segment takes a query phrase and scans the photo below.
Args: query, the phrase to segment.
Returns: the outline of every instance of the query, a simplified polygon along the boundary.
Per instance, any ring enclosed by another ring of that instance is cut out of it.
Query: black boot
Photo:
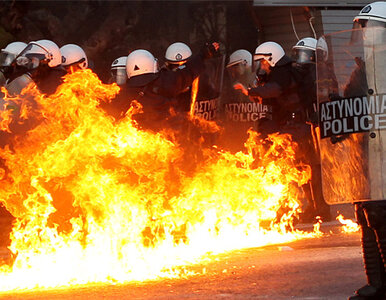
[[[384,266],[378,244],[376,235],[374,230],[368,226],[367,219],[363,211],[360,206],[356,208],[356,214],[358,222],[362,228],[362,245],[364,264],[366,274],[368,282],[368,284],[359,289],[355,293],[355,295],[348,298],[350,300],[384,300],[384,285],[383,287],[385,272]]]
[[[381,255],[383,262],[384,266],[383,273],[384,271],[383,276],[384,280],[383,281],[383,289],[386,293],[386,272],[385,274],[386,266],[386,226],[382,226],[381,228],[377,228],[376,232],[378,244],[379,249],[380,249]]]
[[[385,298],[383,289],[378,289],[370,285],[366,285],[356,291],[354,296],[350,296],[347,300],[385,300],[386,298]]]

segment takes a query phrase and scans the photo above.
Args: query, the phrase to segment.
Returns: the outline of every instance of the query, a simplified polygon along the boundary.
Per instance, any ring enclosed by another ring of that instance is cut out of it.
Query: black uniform
[[[295,63],[293,66],[293,72],[295,80],[298,84],[298,89],[300,101],[306,119],[315,123],[317,122],[316,114],[317,100],[316,89],[316,63]]]
[[[309,125],[306,124],[307,110],[311,110],[312,104],[316,95],[315,82],[311,80],[317,76],[312,74],[307,85],[303,86],[299,85],[293,68],[292,61],[289,57],[285,56],[278,61],[266,78],[266,83],[261,86],[249,89],[249,96],[255,97],[260,96],[263,104],[269,104],[273,106],[272,116],[272,120],[265,118],[258,121],[258,130],[263,133],[263,136],[274,132],[287,133],[292,135],[293,139],[298,145],[298,150],[296,154],[297,160],[305,163],[311,166],[312,174],[312,181],[303,187],[308,203],[301,221],[313,221],[316,216],[321,216],[323,220],[330,220],[330,210],[323,197],[321,187],[321,171],[319,157],[315,150],[312,136]],[[306,97],[310,94],[310,98]]]
[[[60,68],[51,68],[44,64],[37,69],[30,72],[22,72],[22,69],[19,70],[8,80],[7,85],[12,85],[12,81],[17,81],[20,76],[27,74],[37,86],[41,93],[49,95],[54,93],[59,85],[63,82],[63,77],[66,73],[64,69]],[[13,138],[18,135],[22,135],[39,124],[40,120],[36,116],[38,115],[31,116],[25,120],[20,120],[20,107],[15,103],[9,103],[8,108],[13,114],[13,120],[9,126],[11,133],[0,131],[0,147],[3,147],[8,144],[12,144]],[[37,109],[37,103],[31,98],[28,105],[31,105],[31,109]]]
[[[110,113],[117,117],[121,116],[130,106],[131,101],[136,100],[142,105],[142,113],[134,114],[133,119],[137,121],[141,128],[157,131],[166,127],[174,127],[177,118],[184,117],[173,114],[173,110],[179,110],[183,104],[176,102],[184,98],[177,97],[182,93],[186,93],[186,89],[190,87],[194,79],[203,71],[204,67],[202,56],[194,56],[186,63],[186,67],[175,71],[162,69],[157,73],[140,75],[133,77],[134,82],[129,79],[125,86],[123,86],[119,96],[109,105],[104,108]]]
[[[312,62],[307,63],[297,63],[293,64],[293,73],[298,89],[299,97],[304,119],[307,123],[304,127],[304,122],[303,124],[304,136],[303,141],[309,144],[309,152],[306,159],[311,166],[312,177],[311,186],[308,187],[313,189],[307,193],[312,193],[314,201],[314,207],[311,208],[303,214],[303,219],[313,219],[317,215],[321,216],[324,221],[328,221],[330,218],[330,210],[324,199],[322,190],[321,167],[319,148],[317,141],[317,135],[315,129],[318,125],[317,110],[316,64]]]
[[[276,64],[266,78],[266,81],[263,85],[248,89],[248,95],[252,97],[261,97],[263,104],[272,105],[272,120],[263,117],[259,122],[258,127],[259,131],[265,134],[269,134],[275,132],[283,132],[286,125],[292,118],[294,112],[300,113],[299,99],[297,94],[296,85],[292,75],[291,65],[292,61],[288,56],[283,56]]]
[[[37,70],[31,74],[34,81],[41,93],[49,95],[55,93],[55,92],[59,85],[63,84],[63,76],[67,74],[66,70],[60,67],[52,68],[47,67],[49,66],[43,66],[43,67]]]

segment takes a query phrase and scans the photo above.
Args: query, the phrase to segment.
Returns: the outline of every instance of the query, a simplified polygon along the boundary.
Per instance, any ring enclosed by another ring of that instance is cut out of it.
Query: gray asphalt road
[[[192,266],[198,270],[206,269],[206,274],[180,279],[172,279],[115,285],[101,285],[82,287],[70,289],[59,289],[47,291],[0,294],[0,299],[101,299],[229,299],[259,299],[280,300],[284,299],[315,300],[319,299],[332,300],[344,300],[357,288],[365,284],[365,276],[362,262],[359,233],[349,234],[339,233],[336,223],[324,225],[323,231],[332,233],[322,238],[298,241],[290,244],[240,250],[222,254],[213,257],[212,262],[202,265]]]

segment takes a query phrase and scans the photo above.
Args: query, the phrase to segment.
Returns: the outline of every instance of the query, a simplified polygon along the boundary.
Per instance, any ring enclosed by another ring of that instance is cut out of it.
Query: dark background
[[[187,43],[195,54],[208,41],[220,41],[222,52],[227,55],[238,49],[243,48],[253,52],[258,44],[258,22],[251,1],[192,1],[188,0],[172,1],[91,1],[87,0],[81,1],[2,1],[0,3],[0,45],[3,49],[8,43],[15,41],[27,42],[42,39],[48,39],[53,41],[60,47],[69,43],[77,44],[84,49],[90,61],[90,65],[103,81],[108,81],[111,63],[117,58],[128,54],[135,49],[147,49],[162,62],[167,47],[174,42],[179,41]]]

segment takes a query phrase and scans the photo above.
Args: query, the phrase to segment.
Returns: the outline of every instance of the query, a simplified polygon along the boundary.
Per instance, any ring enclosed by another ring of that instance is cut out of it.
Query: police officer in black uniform
[[[237,82],[249,87],[252,86],[255,78],[252,68],[252,54],[248,51],[244,49],[238,49],[232,53],[226,66],[226,72],[224,78],[224,85],[221,97],[220,114],[220,120],[223,130],[219,138],[218,143],[223,148],[235,152],[241,151],[245,149],[244,144],[248,137],[248,130],[251,128],[255,130],[257,121],[264,116],[270,115],[269,106],[251,102],[249,97],[233,89],[233,85]]]
[[[7,83],[6,87],[10,94],[16,95],[20,93],[23,88],[33,82],[43,94],[51,94],[55,92],[57,87],[63,82],[62,78],[67,72],[61,67],[62,57],[59,47],[53,42],[49,40],[40,40],[38,41],[28,43],[27,47],[19,54],[14,63],[16,67],[14,73]]]
[[[292,61],[285,53],[282,47],[278,44],[274,42],[265,42],[256,48],[254,59],[256,66],[256,73],[259,78],[264,78],[264,83],[254,87],[247,88],[241,84],[235,84],[234,88],[239,89],[246,95],[250,96],[254,101],[258,101],[264,104],[268,104],[273,106],[272,120],[265,118],[259,120],[258,131],[267,135],[276,132],[283,132],[285,126],[294,116],[295,111],[300,113],[299,106],[300,101],[297,95],[296,86],[292,76],[291,65]]]
[[[317,40],[311,37],[307,37],[298,41],[292,49],[293,69],[293,74],[297,85],[300,102],[302,109],[304,122],[302,123],[304,131],[302,142],[309,145],[307,155],[307,162],[311,165],[312,177],[310,184],[307,189],[307,193],[313,200],[313,205],[309,207],[302,215],[303,220],[314,221],[316,216],[321,216],[324,222],[330,220],[330,209],[324,199],[322,191],[321,170],[319,147],[317,140],[316,126],[318,126],[317,109],[316,76],[316,50]]]
[[[193,56],[186,62],[186,67],[176,71],[164,69],[159,69],[157,61],[151,53],[142,49],[136,50],[128,55],[126,67],[128,78],[125,94],[131,99],[137,100],[142,106],[143,113],[134,114],[134,118],[142,128],[156,131],[166,127],[173,127],[174,119],[176,116],[173,112],[173,108],[178,95],[190,87],[193,81],[204,69],[204,59],[210,58],[217,53],[219,47],[218,43],[213,43],[206,46],[199,55]]]
[[[266,42],[257,47],[254,57],[257,65],[256,72],[260,82],[258,86],[246,89],[243,85],[237,84],[235,88],[240,89],[243,93],[264,104],[269,104],[273,106],[272,115],[272,120],[265,118],[258,121],[258,131],[263,134],[263,137],[274,132],[289,133],[298,144],[297,159],[312,166],[315,159],[315,152],[313,142],[308,125],[305,124],[306,116],[306,111],[302,105],[301,100],[301,90],[297,84],[294,74],[293,66],[293,62],[290,57],[286,56],[282,47],[278,44],[274,42]],[[321,216],[323,220],[330,220],[330,211],[329,206],[322,200],[316,201],[311,189],[312,185],[306,183],[303,188],[308,202],[304,213],[301,217],[301,222],[314,222],[317,215]]]
[[[9,44],[3,49],[1,49],[0,56],[0,86],[4,86],[13,72],[13,66],[12,64],[17,56],[24,50],[27,45],[26,43],[22,42],[13,42]]]
[[[48,40],[41,40],[34,42],[30,42],[20,54],[12,61],[13,71],[10,77],[6,82],[5,87],[11,96],[18,96],[24,88],[31,84],[35,84],[40,92],[48,95],[54,93],[59,85],[63,82],[62,78],[67,72],[61,67],[62,57],[59,47],[53,42]],[[12,143],[12,140],[15,135],[21,135],[37,125],[39,121],[32,116],[25,120],[20,120],[20,108],[18,103],[10,101],[7,106],[9,110],[13,111],[13,120],[9,126],[12,133],[9,133],[4,131],[0,132],[0,147]],[[31,109],[35,109],[36,103],[32,98],[30,102]]]
[[[192,52],[189,46],[182,42],[175,42],[170,45],[166,50],[165,55],[165,65],[161,68],[165,68],[168,70],[177,71],[186,67],[186,63],[192,56]],[[190,86],[176,96],[175,103],[174,107],[177,113],[187,113],[190,111],[191,99],[191,86]]]

